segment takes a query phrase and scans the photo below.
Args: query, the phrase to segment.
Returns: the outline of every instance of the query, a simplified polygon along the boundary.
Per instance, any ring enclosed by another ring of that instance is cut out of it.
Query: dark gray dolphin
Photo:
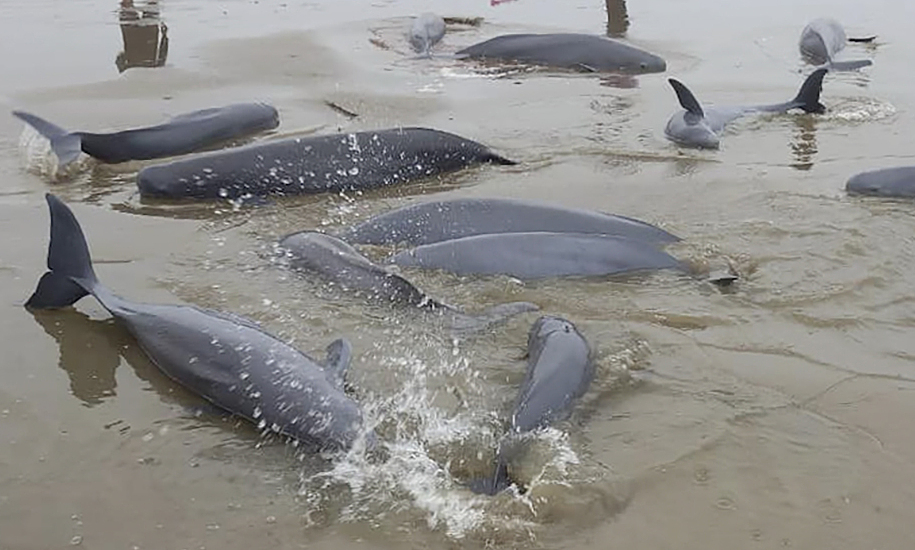
[[[487,328],[514,315],[539,309],[537,305],[527,302],[515,302],[497,305],[478,315],[468,315],[453,307],[430,297],[406,279],[374,263],[345,242],[332,236],[310,230],[291,234],[281,239],[279,245],[289,262],[291,268],[301,271],[315,274],[340,286],[346,291],[359,293],[383,303],[412,307],[435,312],[446,313],[452,316],[455,329],[464,332]]]
[[[915,166],[906,166],[882,169],[860,173],[850,178],[846,185],[847,192],[854,194],[886,197],[915,198]]]
[[[527,370],[513,410],[509,432],[501,441],[497,452],[495,472],[491,479],[481,482],[471,482],[471,489],[477,492],[493,495],[513,484],[507,468],[518,448],[517,440],[525,434],[551,425],[568,417],[575,402],[585,394],[593,379],[595,370],[590,347],[587,341],[570,321],[557,316],[542,316],[534,323],[529,333],[527,349]]]
[[[279,121],[278,111],[273,107],[263,103],[242,103],[200,110],[178,115],[159,125],[109,133],[70,132],[32,114],[14,110],[12,114],[25,122],[50,141],[50,145],[62,167],[77,159],[81,151],[102,162],[113,164],[136,160],[147,160],[180,155],[200,151],[231,140],[245,137],[278,127]]]
[[[233,315],[195,307],[134,303],[117,296],[100,284],[94,272],[85,238],[77,220],[69,208],[55,196],[47,194],[51,218],[51,233],[48,257],[48,269],[25,306],[34,309],[54,309],[68,306],[90,293],[137,339],[144,352],[166,375],[217,406],[247,419],[264,429],[283,434],[319,449],[337,450],[350,448],[362,431],[362,411],[358,404],[344,393],[342,378],[351,354],[349,343],[341,339],[328,345],[325,366],[264,331],[252,321]],[[370,446],[375,440],[370,433],[366,438]]]
[[[138,173],[137,182],[141,195],[151,197],[180,198],[243,198],[248,196],[285,195],[364,190],[436,176],[481,163],[516,164],[478,143],[447,132],[432,129],[400,128],[278,140],[201,155],[165,164],[146,167]]]
[[[666,62],[658,56],[619,41],[595,35],[571,33],[557,34],[512,34],[499,36],[465,48],[456,53],[457,58],[509,61],[535,65],[596,72],[609,72],[631,74],[640,74],[662,72],[666,71]]]
[[[718,149],[720,141],[720,133],[727,124],[747,114],[764,112],[775,113],[783,113],[793,109],[800,109],[808,113],[824,113],[826,108],[819,102],[823,79],[828,69],[822,68],[815,71],[805,79],[796,97],[789,101],[775,104],[751,106],[713,107],[703,108],[689,89],[679,81],[672,78],[668,80],[673,88],[683,109],[671,116],[665,128],[665,134],[668,139],[682,146],[689,147]]]
[[[848,39],[841,24],[832,18],[817,18],[806,25],[802,31],[799,41],[799,49],[803,58],[811,64],[822,66],[831,70],[853,70],[871,65],[872,60],[835,61],[836,54],[845,48],[847,42],[872,42],[877,37],[853,38]]]
[[[408,38],[412,48],[422,56],[430,57],[432,47],[440,41],[444,36],[446,28],[444,19],[436,14],[426,12],[415,18],[408,34]]]
[[[650,224],[631,218],[582,209],[562,207],[534,201],[510,199],[481,198],[463,198],[449,200],[426,202],[397,209],[374,217],[356,226],[342,231],[338,236],[350,243],[379,245],[404,243],[414,246],[482,234],[528,232],[537,231],[559,233],[581,233],[615,235],[661,244],[679,241],[678,237]]]
[[[675,258],[648,242],[616,236],[571,233],[525,232],[476,235],[421,246],[398,253],[388,258],[388,262],[403,266],[414,266],[429,269],[439,269],[462,275],[489,275],[504,274],[524,280],[568,276],[600,276],[650,270],[668,269],[685,270],[685,266]]]

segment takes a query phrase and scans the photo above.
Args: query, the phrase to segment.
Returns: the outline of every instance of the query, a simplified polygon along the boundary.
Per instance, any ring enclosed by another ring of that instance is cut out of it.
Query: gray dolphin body
[[[783,113],[797,108],[809,113],[824,113],[826,108],[819,102],[823,78],[828,70],[821,67],[806,78],[795,98],[786,102],[774,104],[753,106],[709,107],[703,108],[691,91],[679,81],[671,78],[669,82],[673,88],[683,109],[670,117],[665,128],[665,136],[673,142],[686,147],[717,149],[720,144],[720,133],[728,123],[748,114],[765,112],[774,113]]]
[[[293,269],[315,274],[338,285],[347,291],[359,293],[383,303],[412,307],[435,312],[447,313],[453,316],[455,329],[463,331],[479,330],[518,314],[539,309],[535,304],[524,302],[515,302],[497,305],[476,316],[465,314],[457,309],[432,298],[406,279],[374,263],[345,242],[335,237],[317,232],[305,231],[285,236],[279,243]]]
[[[20,111],[13,111],[13,115],[22,120],[48,139],[60,165],[64,166],[75,161],[82,152],[104,163],[114,164],[135,160],[149,160],[197,152],[231,140],[245,137],[275,128],[279,125],[278,111],[273,107],[263,103],[242,103],[200,110],[178,115],[159,125],[109,133],[70,132],[32,114]]]
[[[482,234],[527,232],[538,231],[560,233],[582,233],[616,235],[661,244],[679,241],[678,237],[650,224],[631,218],[581,209],[562,207],[534,201],[510,199],[464,198],[429,202],[404,207],[382,214],[341,232],[339,236],[348,242],[375,245],[404,243],[415,246]]]
[[[526,232],[476,235],[421,246],[395,254],[387,261],[402,266],[414,266],[429,269],[439,269],[462,275],[508,275],[524,280],[568,276],[592,276],[613,275],[641,271],[666,269],[685,270],[685,266],[676,259],[648,242],[615,236],[571,233]]]
[[[860,173],[850,178],[846,184],[846,191],[852,194],[878,196],[884,197],[915,198],[915,166],[907,166],[875,170]]]
[[[622,42],[595,35],[571,33],[558,34],[512,34],[499,36],[463,49],[455,53],[458,58],[507,61],[542,66],[597,72],[609,72],[631,74],[642,74],[666,71],[666,62],[658,56]]]
[[[871,65],[873,61],[869,60],[835,61],[835,55],[843,49],[848,41],[857,42],[871,42],[876,37],[856,38],[848,38],[841,24],[832,18],[818,18],[807,24],[802,31],[799,41],[799,49],[803,58],[811,64],[822,66],[832,70],[853,70]]]
[[[175,198],[241,198],[249,196],[288,195],[362,190],[376,188],[440,175],[480,163],[516,164],[478,143],[447,132],[432,129],[407,127],[401,128],[279,140],[201,155],[165,164],[146,167],[138,173],[137,182],[141,196]]]
[[[446,30],[445,22],[443,18],[435,14],[426,12],[415,18],[408,34],[408,39],[413,49],[422,56],[430,56],[432,47],[436,44],[444,37]]]
[[[522,384],[513,410],[509,433],[502,441],[497,452],[495,472],[491,480],[483,483],[471,483],[473,491],[489,494],[495,494],[510,486],[512,482],[507,469],[517,446],[512,444],[522,435],[551,425],[568,417],[576,401],[586,393],[593,379],[595,370],[590,347],[587,341],[572,323],[565,319],[553,316],[542,316],[534,323],[529,333],[527,349],[528,356],[526,376]]]
[[[264,331],[251,321],[237,316],[190,306],[161,305],[134,303],[117,296],[99,283],[93,269],[86,241],[78,222],[68,207],[53,195],[47,194],[51,217],[51,235],[48,257],[48,269],[25,306],[34,309],[51,309],[69,306],[90,293],[137,339],[144,352],[163,373],[220,408],[250,420],[260,428],[284,434],[319,449],[336,450],[347,449],[357,440],[362,430],[362,410],[343,390],[343,376],[351,355],[349,343],[339,339],[328,346],[328,360],[323,367],[306,355]],[[368,434],[367,442],[372,445],[375,436]]]

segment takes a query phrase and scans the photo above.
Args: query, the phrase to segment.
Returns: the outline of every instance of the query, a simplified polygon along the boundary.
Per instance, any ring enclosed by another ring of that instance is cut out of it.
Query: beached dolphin
[[[165,164],[146,167],[136,177],[141,196],[172,198],[243,198],[251,196],[286,195],[365,190],[436,176],[481,163],[510,165],[514,162],[498,155],[483,145],[450,133],[432,129],[407,127],[399,128],[286,139],[199,155]]]
[[[848,70],[853,70],[871,65],[872,60],[835,61],[835,55],[845,48],[847,42],[871,42],[877,37],[853,38],[848,38],[841,24],[832,18],[818,18],[807,24],[802,31],[799,41],[799,49],[802,56],[809,63],[837,71]]]
[[[338,236],[350,243],[379,245],[404,243],[415,246],[482,234],[542,231],[558,233],[582,233],[614,235],[660,244],[676,242],[679,238],[653,225],[631,218],[582,209],[563,207],[535,201],[493,198],[460,198],[448,200],[425,202],[400,208],[374,217],[353,227],[341,231]]]
[[[458,309],[430,297],[405,278],[390,271],[368,259],[348,244],[333,236],[311,231],[292,233],[280,240],[279,245],[289,262],[290,267],[299,271],[315,274],[325,280],[331,281],[346,291],[361,294],[380,302],[396,306],[406,306],[451,315],[454,329],[467,332],[487,328],[514,315],[539,309],[537,305],[527,302],[511,302],[493,307],[478,315],[465,314]]]
[[[493,495],[507,488],[513,483],[507,467],[520,447],[518,440],[525,434],[551,425],[568,417],[576,401],[584,395],[593,379],[595,370],[589,344],[573,324],[564,318],[552,316],[542,316],[534,323],[529,333],[527,349],[527,369],[512,414],[509,432],[501,441],[497,452],[495,472],[491,479],[471,482],[470,488],[476,492]]]
[[[57,157],[60,166],[65,166],[76,160],[82,152],[104,163],[114,164],[135,160],[149,160],[197,152],[226,142],[276,128],[279,123],[278,111],[273,107],[263,103],[241,103],[195,111],[175,116],[163,123],[153,126],[108,133],[70,132],[32,114],[20,111],[13,111],[13,115],[22,120],[50,141],[51,148]]]
[[[169,377],[219,407],[249,420],[260,428],[286,435],[320,450],[342,450],[352,446],[362,432],[362,409],[343,390],[343,377],[351,356],[350,344],[341,338],[327,346],[327,359],[323,365],[266,332],[250,320],[230,314],[188,306],[146,304],[129,301],[114,294],[99,282],[94,272],[87,243],[78,222],[70,209],[55,196],[47,194],[51,218],[51,233],[46,272],[25,306],[32,309],[51,309],[67,307],[90,293],[134,336],[147,356]],[[373,445],[374,437],[371,433],[366,436],[367,444]]]
[[[456,57],[463,58],[505,61],[591,72],[608,72],[630,74],[641,74],[662,72],[666,71],[666,62],[658,56],[619,41],[595,35],[571,33],[553,34],[512,34],[499,36],[465,48],[456,53]]]
[[[662,269],[686,270],[685,266],[675,258],[657,248],[655,244],[623,237],[592,234],[537,232],[521,232],[476,235],[419,246],[393,255],[386,260],[396,265],[445,270],[460,275],[507,275],[523,280],[569,276],[602,276]]]
[[[415,18],[408,34],[409,41],[413,49],[422,56],[430,56],[432,47],[440,41],[444,36],[446,30],[445,23],[443,18],[435,14],[426,12]]]
[[[767,105],[720,107],[709,106],[703,107],[689,89],[679,81],[672,78],[668,80],[673,88],[683,109],[670,117],[665,128],[665,134],[668,139],[682,146],[688,147],[718,149],[720,141],[720,133],[727,124],[745,115],[753,113],[783,113],[793,109],[800,109],[808,113],[824,113],[826,108],[819,102],[823,78],[828,69],[822,68],[815,71],[805,79],[796,97],[788,102]]]
[[[867,195],[884,197],[915,198],[915,166],[903,166],[876,170],[860,173],[850,178],[846,184],[846,190],[851,194]]]

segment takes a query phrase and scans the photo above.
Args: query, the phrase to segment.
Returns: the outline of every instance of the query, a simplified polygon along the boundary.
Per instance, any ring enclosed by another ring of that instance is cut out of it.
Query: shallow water
[[[607,544],[643,548],[907,548],[913,532],[915,441],[908,424],[915,410],[915,319],[909,274],[915,267],[915,221],[912,202],[848,198],[843,184],[856,171],[915,162],[910,22],[915,9],[907,2],[628,2],[626,26],[598,1],[450,2],[446,8],[426,2],[163,1],[158,8],[170,38],[164,67],[119,69],[115,61],[124,47],[115,0],[9,1],[0,4],[0,60],[0,105],[33,111],[67,128],[94,130],[149,124],[183,111],[236,101],[266,100],[281,110],[281,125],[274,136],[425,124],[472,138],[521,163],[513,167],[479,167],[435,181],[362,194],[299,197],[244,208],[230,203],[182,205],[140,200],[133,182],[139,163],[113,167],[84,162],[70,174],[50,174],[46,146],[11,117],[0,117],[0,283],[0,324],[6,358],[0,368],[0,548],[180,548],[605,548]],[[331,229],[413,201],[464,196],[520,197],[607,211],[651,221],[685,239],[669,251],[701,269],[728,259],[742,279],[727,291],[675,274],[616,280],[518,282],[409,271],[409,278],[435,298],[472,310],[524,299],[575,322],[597,353],[598,377],[571,419],[539,436],[514,468],[532,490],[484,498],[463,489],[464,481],[489,471],[504,419],[523,376],[525,336],[537,314],[527,314],[474,339],[455,341],[435,319],[373,305],[282,269],[273,260],[274,238],[302,228]],[[386,462],[308,456],[217,412],[161,375],[120,327],[90,298],[73,310],[32,314],[21,307],[43,270],[48,236],[47,190],[69,202],[84,226],[103,283],[134,300],[190,303],[247,315],[316,357],[332,339],[346,335],[356,348],[351,379],[391,455]],[[449,59],[413,60],[403,36],[411,15],[432,8],[447,16],[485,18],[480,26],[452,24],[439,50],[446,53],[503,32],[565,30],[619,35],[668,59],[668,72],[625,79],[466,65]],[[842,20],[850,36],[878,34],[875,46],[849,45],[842,58],[872,57],[874,65],[860,72],[827,75],[822,98],[828,114],[746,117],[728,129],[718,152],[681,150],[663,138],[663,125],[678,106],[665,78],[676,76],[705,103],[766,104],[792,98],[807,71],[795,46],[804,23],[823,14]],[[360,115],[348,118],[327,101]]]

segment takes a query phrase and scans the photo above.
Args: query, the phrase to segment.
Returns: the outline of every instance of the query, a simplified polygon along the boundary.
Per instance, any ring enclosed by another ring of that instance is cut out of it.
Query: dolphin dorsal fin
[[[327,378],[334,386],[342,389],[346,371],[351,363],[352,355],[352,347],[348,340],[340,338],[330,343],[326,349],[326,356],[324,364],[325,373]]]
[[[699,117],[704,117],[704,112],[700,104],[692,92],[683,84],[677,80],[672,78],[667,79],[675,92],[681,105],[686,111]]]

